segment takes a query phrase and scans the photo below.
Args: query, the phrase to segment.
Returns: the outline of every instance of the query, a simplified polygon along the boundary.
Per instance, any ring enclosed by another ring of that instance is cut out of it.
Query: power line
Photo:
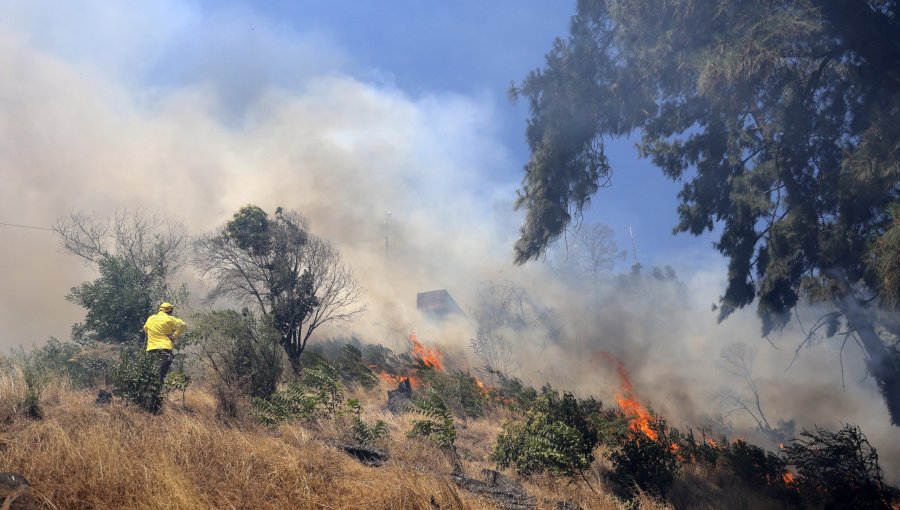
[[[0,226],[23,228],[41,230],[52,231],[53,229],[51,228],[34,226],[18,224],[6,223],[0,222]]]

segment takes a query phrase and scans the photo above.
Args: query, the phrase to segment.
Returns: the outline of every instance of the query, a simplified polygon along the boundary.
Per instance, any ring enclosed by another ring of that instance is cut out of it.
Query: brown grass
[[[424,440],[406,438],[411,416],[395,416],[379,409],[385,400],[383,390],[353,395],[364,402],[365,421],[386,420],[391,436],[380,445],[391,453],[391,460],[381,468],[366,467],[325,443],[324,439],[341,437],[345,430],[339,420],[325,420],[317,424],[290,424],[273,431],[247,421],[229,426],[216,419],[216,403],[211,392],[196,388],[188,391],[184,404],[180,395],[168,400],[161,415],[150,415],[116,402],[105,406],[94,404],[94,395],[53,384],[43,393],[44,419],[35,421],[23,417],[17,403],[25,393],[17,374],[0,375],[0,470],[20,473],[31,482],[33,495],[45,508],[72,509],[282,509],[286,508],[371,509],[493,509],[495,504],[456,488],[448,475],[451,467],[442,453]],[[539,475],[521,482],[538,501],[538,508],[555,509],[557,501],[568,501],[586,509],[620,510],[626,507],[613,496],[604,475],[610,467],[598,451],[598,460],[587,476],[589,483]],[[672,491],[679,508],[765,508],[765,501],[744,492],[729,489],[720,475],[687,469]],[[495,417],[458,423],[458,446],[468,476],[477,477],[482,469],[496,467],[487,459],[502,417]],[[639,508],[653,510],[672,508],[642,497]]]

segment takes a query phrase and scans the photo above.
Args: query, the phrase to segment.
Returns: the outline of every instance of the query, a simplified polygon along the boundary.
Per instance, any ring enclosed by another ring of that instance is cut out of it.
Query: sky
[[[566,319],[568,340],[550,349],[542,338],[519,338],[529,372],[608,398],[616,375],[594,361],[608,351],[627,362],[637,389],[669,416],[687,423],[710,411],[714,391],[733,383],[715,366],[719,350],[730,341],[759,347],[759,374],[773,416],[797,417],[802,425],[863,422],[891,464],[892,476],[900,476],[900,451],[873,382],[863,377],[859,353],[847,347],[847,389],[842,388],[837,343],[821,342],[786,373],[785,367],[803,332],[790,327],[771,349],[760,337],[754,310],[743,310],[720,326],[709,308],[724,288],[725,262],[711,249],[712,236],[672,236],[680,184],[667,181],[649,162],[638,159],[631,139],[610,141],[606,147],[614,169],[612,187],[599,191],[585,220],[612,226],[620,249],[632,249],[629,229],[634,233],[637,259],[645,265],[673,265],[689,298],[662,288],[621,300],[613,296],[598,314],[583,312],[579,299],[542,264],[512,265],[512,247],[521,217],[510,211],[528,154],[523,138],[528,105],[509,103],[507,89],[539,66],[555,38],[565,35],[575,1],[336,1],[232,2],[153,0],[131,2],[19,0],[0,2],[0,147],[0,222],[46,228],[73,211],[95,212],[101,218],[123,209],[159,211],[182,222],[192,235],[212,231],[246,203],[297,210],[309,218],[313,232],[334,242],[364,287],[368,309],[349,329],[375,341],[402,340],[416,324],[415,293],[446,287],[465,310],[471,310],[479,282],[508,280],[523,286]],[[97,276],[93,268],[64,253],[50,231],[0,226],[0,347],[40,344],[52,335],[64,340],[85,311],[64,299],[70,288]],[[471,332],[463,327],[421,335],[465,356]],[[200,309],[205,287],[189,268],[184,276]],[[383,241],[387,212],[391,250],[386,258]],[[633,254],[616,267],[626,272]]]

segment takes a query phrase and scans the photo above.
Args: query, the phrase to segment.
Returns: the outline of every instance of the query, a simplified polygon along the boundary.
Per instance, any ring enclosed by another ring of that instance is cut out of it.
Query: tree
[[[552,256],[548,261],[556,273],[575,287],[579,288],[589,284],[595,306],[599,304],[600,283],[614,268],[616,262],[625,258],[626,254],[624,250],[619,251],[614,238],[615,234],[613,229],[607,225],[599,223],[592,223],[578,226],[571,237],[554,243],[550,250]]]
[[[742,3],[735,0],[580,0],[567,41],[556,40],[543,68],[530,73],[511,95],[529,98],[531,115],[526,132],[531,152],[517,205],[528,212],[515,248],[518,264],[536,258],[589,206],[592,195],[607,182],[612,170],[604,152],[604,141],[638,132],[640,155],[651,159],[669,178],[684,182],[676,231],[695,234],[721,227],[721,237],[714,247],[729,260],[728,285],[720,301],[720,320],[756,300],[764,334],[784,327],[802,296],[835,307],[824,326],[831,335],[842,330],[864,350],[869,370],[884,396],[893,423],[900,425],[900,352],[890,342],[900,330],[878,310],[879,300],[894,291],[890,258],[898,251],[892,210],[900,200],[900,43],[900,6],[897,1],[787,0]]]
[[[756,356],[756,349],[740,343],[728,345],[721,353],[722,368],[731,375],[742,381],[747,390],[749,390],[750,397],[738,392],[727,392],[719,396],[720,403],[725,407],[724,414],[726,418],[736,413],[744,413],[750,416],[757,424],[759,430],[768,434],[772,437],[776,437],[776,432],[770,424],[765,414],[756,380],[753,376],[753,367]],[[782,441],[786,438],[778,438]]]
[[[187,236],[182,225],[160,214],[138,211],[119,211],[111,217],[105,218],[78,212],[57,220],[54,230],[59,237],[65,250],[97,268],[100,274],[99,278],[71,289],[67,299],[85,308],[87,312],[85,322],[73,326],[73,338],[80,343],[95,341],[121,343],[140,342],[143,337],[141,329],[144,321],[160,302],[165,301],[181,304],[187,300],[187,292],[184,286],[177,288],[172,285],[172,276],[184,266],[187,243]]]
[[[214,286],[208,295],[211,300],[229,295],[257,307],[265,316],[270,316],[275,328],[281,334],[281,344],[295,372],[300,372],[300,357],[314,331],[325,323],[350,320],[365,309],[361,302],[362,292],[349,267],[342,263],[338,252],[326,241],[310,233],[307,219],[296,213],[277,208],[273,218],[256,205],[247,205],[236,212],[231,220],[218,230],[197,240],[195,262]]]

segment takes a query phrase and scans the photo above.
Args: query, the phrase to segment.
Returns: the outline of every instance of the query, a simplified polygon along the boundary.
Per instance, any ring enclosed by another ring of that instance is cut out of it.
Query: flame
[[[488,394],[488,389],[486,386],[479,378],[475,377],[475,381],[478,387],[481,389],[483,393]]]
[[[430,349],[423,346],[418,340],[415,332],[411,332],[409,336],[409,341],[412,347],[411,353],[413,357],[419,359],[426,365],[438,371],[443,371],[443,365],[441,361],[442,353],[436,349]]]
[[[710,438],[706,438],[706,441],[708,445],[714,448],[718,448],[720,446],[719,445],[714,439]]]
[[[615,396],[617,403],[622,411],[627,415],[632,417],[629,426],[633,431],[640,431],[649,438],[653,440],[658,440],[658,433],[651,426],[651,422],[655,421],[653,417],[650,413],[642,404],[632,397],[633,392],[633,388],[623,363],[612,355],[604,352],[602,355],[608,362],[615,366],[620,380],[622,393]]]
[[[794,483],[794,475],[789,471],[785,471],[782,475],[782,479],[785,485],[790,485]]]
[[[784,443],[779,442],[778,445],[779,449],[785,449],[785,447]]]

